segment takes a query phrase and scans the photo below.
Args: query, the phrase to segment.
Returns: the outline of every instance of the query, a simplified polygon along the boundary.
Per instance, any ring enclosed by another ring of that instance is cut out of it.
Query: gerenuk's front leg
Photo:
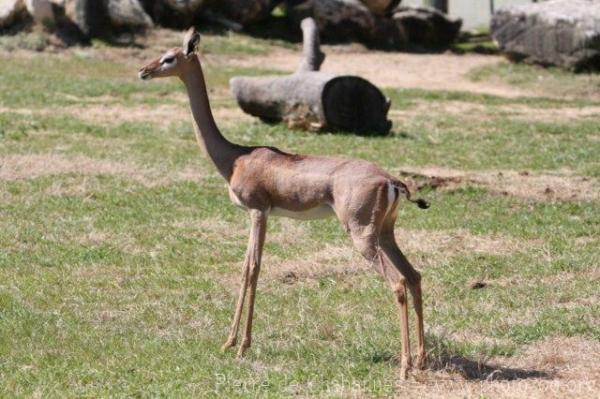
[[[247,250],[243,266],[241,283],[238,298],[232,323],[229,336],[227,340],[223,345],[221,349],[223,351],[227,350],[227,349],[236,345],[238,332],[241,316],[243,306],[245,299],[246,292],[248,284],[248,279],[250,260],[250,248],[251,244],[249,244],[248,250]]]
[[[251,226],[249,240],[242,271],[242,276],[239,294],[231,327],[228,339],[222,347],[222,352],[227,349],[236,345],[240,321],[243,307],[245,300],[246,293],[249,283],[249,275],[255,262],[252,260],[256,258],[257,237],[262,237],[262,241],[260,244],[260,250],[262,250],[262,242],[264,242],[264,238],[266,227],[266,216],[265,219],[265,228],[262,228],[262,233],[256,231],[262,227],[257,225],[253,213],[257,211],[252,210],[250,211],[251,221]],[[259,262],[260,260],[260,253],[259,255]]]
[[[257,285],[260,269],[261,260],[266,231],[267,219],[267,213],[259,210],[250,210],[251,222],[252,225],[249,246],[249,282],[250,288],[248,302],[248,310],[243,340],[238,352],[238,357],[242,357],[246,349],[250,347],[251,343],[251,337],[254,305]]]

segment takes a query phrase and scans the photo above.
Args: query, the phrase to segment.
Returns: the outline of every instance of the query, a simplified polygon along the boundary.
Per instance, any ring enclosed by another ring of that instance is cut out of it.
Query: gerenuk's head
[[[173,76],[182,77],[191,63],[196,62],[197,58],[195,54],[196,48],[200,40],[200,36],[193,26],[185,34],[183,40],[183,44],[181,48],[177,47],[167,51],[160,57],[152,61],[139,70],[138,75],[140,79],[147,80],[155,78],[168,77]]]

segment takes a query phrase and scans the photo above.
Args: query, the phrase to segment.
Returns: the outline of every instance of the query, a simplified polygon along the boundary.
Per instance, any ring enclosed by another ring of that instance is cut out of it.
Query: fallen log
[[[366,80],[355,76],[338,75],[319,71],[320,66],[326,56],[320,50],[318,31],[313,18],[305,18],[301,24],[303,35],[303,58],[296,72],[288,76],[264,77],[233,77],[230,82],[232,92],[243,111],[266,121],[274,122],[284,120],[289,126],[313,130],[340,130],[363,134],[368,133],[387,134],[393,124],[387,118],[390,102],[377,87]]]

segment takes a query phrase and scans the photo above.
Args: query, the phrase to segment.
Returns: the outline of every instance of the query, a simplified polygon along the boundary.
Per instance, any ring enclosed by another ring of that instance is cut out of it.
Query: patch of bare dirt
[[[506,115],[512,118],[528,121],[551,122],[555,122],[559,123],[567,121],[579,120],[583,118],[587,118],[600,117],[600,107],[596,106],[580,107],[533,108],[525,105],[512,104],[509,106],[488,106],[475,103],[460,101],[446,101],[441,103],[437,103],[434,111],[436,115],[448,115],[457,116],[466,120],[489,121],[490,117],[495,118],[501,115]],[[391,109],[388,116],[394,120],[408,120],[432,114],[431,102],[427,101],[417,101],[413,106],[403,109]]]
[[[583,118],[600,117],[600,107],[596,106],[581,107],[539,108],[533,109],[523,105],[512,105],[508,106],[499,107],[498,111],[507,113],[511,115],[511,117],[528,121],[555,122],[562,122],[582,119]]]
[[[529,279],[516,276],[512,276],[495,279],[489,281],[490,284],[502,286],[504,287],[525,286],[537,287],[541,285],[546,285],[557,286],[564,283],[579,280],[600,281],[600,265],[592,265],[591,268],[585,270],[585,272],[563,272],[546,276],[538,276],[534,279]]]
[[[8,112],[26,115],[64,115],[71,116],[84,121],[96,123],[110,124],[127,122],[150,123],[166,129],[174,123],[182,121],[191,125],[192,121],[187,98],[181,99],[181,104],[139,105],[130,106],[115,104],[109,101],[105,103],[94,103],[78,106],[71,106],[58,108],[52,107],[37,109],[0,107],[0,113]],[[253,121],[253,117],[245,113],[237,106],[224,107],[216,106],[213,110],[213,115],[220,125],[232,124]]]
[[[25,179],[30,179],[61,174],[94,175],[112,175],[119,176],[129,179],[148,187],[152,187],[164,185],[179,181],[198,181],[206,175],[200,170],[185,168],[176,172],[165,172],[121,161],[102,159],[96,159],[84,156],[68,157],[52,154],[28,154],[26,155],[13,155],[3,156],[0,160],[0,180],[11,181]]]
[[[33,115],[33,114],[38,112],[37,110],[33,110],[29,108],[14,108],[2,106],[0,106],[0,113],[14,113],[24,115]]]
[[[579,337],[554,337],[527,346],[520,355],[508,358],[500,357],[489,359],[468,359],[460,356],[444,355],[434,360],[430,370],[415,373],[408,381],[398,383],[396,392],[399,397],[422,398],[488,397],[499,398],[596,398],[600,388],[600,341]]]
[[[192,236],[190,237],[202,240],[206,239],[215,240],[219,240],[220,242],[231,241],[238,243],[245,243],[249,232],[249,227],[247,227],[249,220],[242,219],[239,223],[234,224],[218,218],[210,218],[206,219],[193,220],[185,219],[172,222],[172,227],[179,229],[184,230],[181,234],[188,237],[187,230]],[[238,260],[241,264],[242,259]]]
[[[147,105],[125,106],[102,104],[80,107],[71,107],[67,108],[67,113],[87,121],[104,123],[127,122],[148,122],[166,128],[177,122],[192,123],[191,114],[187,104],[175,105]],[[214,118],[221,124],[235,123],[254,120],[251,116],[246,114],[238,107],[216,107],[213,111]]]
[[[555,200],[566,201],[594,201],[600,199],[600,185],[597,179],[590,177],[576,175],[567,170],[540,172],[517,171],[511,170],[485,171],[466,171],[440,167],[402,167],[399,174],[407,179],[407,183],[418,190],[424,187],[452,189],[464,185],[480,185],[492,192],[504,195],[509,195],[541,201],[551,201]]]
[[[108,103],[78,107],[69,107],[65,109],[65,113],[89,122],[109,123],[138,122],[148,122],[163,127],[167,127],[180,120],[190,120],[190,114],[188,108],[184,106],[168,105],[163,104],[159,105],[153,105],[121,106]]]
[[[514,97],[529,94],[510,86],[496,83],[478,82],[471,81],[467,75],[470,70],[507,61],[499,56],[471,54],[459,55],[449,53],[439,54],[418,54],[376,51],[372,50],[366,51],[355,47],[339,46],[323,46],[323,50],[327,56],[322,68],[323,71],[364,77],[380,87],[391,87],[414,88],[432,90],[444,90],[467,91],[510,97]],[[228,63],[238,66],[249,67],[262,67],[269,65],[282,70],[292,72],[297,68],[300,60],[300,53],[296,51],[280,49],[267,55],[229,59]]]
[[[489,107],[479,104],[460,101],[448,101],[437,103],[433,110],[430,101],[421,100],[417,100],[410,107],[390,110],[388,116],[395,123],[403,121],[419,120],[426,122],[437,123],[440,116],[457,116],[463,119],[468,120],[483,121],[488,120],[490,114],[497,112],[496,108]]]
[[[279,231],[269,232],[268,237],[269,242],[277,243],[284,246],[294,244],[300,241],[301,242],[308,233],[307,232],[306,224],[304,222],[288,218],[277,218],[277,222],[279,226]]]

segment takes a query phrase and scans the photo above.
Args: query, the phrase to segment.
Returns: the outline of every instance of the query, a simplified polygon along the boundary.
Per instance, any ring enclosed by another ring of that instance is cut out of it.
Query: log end
[[[384,96],[379,89],[365,79],[353,76],[339,76],[328,81],[323,90],[322,95],[323,112],[329,129],[348,131],[361,134],[377,134],[381,135],[389,133],[392,123],[387,117],[390,104],[389,99]]]

